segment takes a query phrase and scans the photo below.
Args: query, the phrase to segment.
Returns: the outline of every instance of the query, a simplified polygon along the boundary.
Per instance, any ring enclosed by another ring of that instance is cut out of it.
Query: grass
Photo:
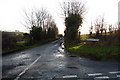
[[[82,34],[81,36],[81,40],[86,40],[86,39],[88,36],[88,34]]]
[[[101,60],[117,60],[120,52],[119,48],[120,50],[120,47],[116,46],[90,46],[85,43],[87,42],[81,42],[81,43],[67,44],[65,45],[67,46],[66,49],[70,52],[72,53],[70,54],[74,54],[82,56],[92,58],[90,59]]]
[[[17,43],[15,44],[22,45],[28,42],[26,41],[17,41]]]
[[[2,55],[6,55],[12,53],[23,50],[35,47],[48,43],[57,39],[47,39],[49,40],[44,40],[37,43],[29,46],[27,46],[23,45],[27,42],[25,41],[21,41],[17,42],[17,45],[19,45],[15,48],[2,51]]]

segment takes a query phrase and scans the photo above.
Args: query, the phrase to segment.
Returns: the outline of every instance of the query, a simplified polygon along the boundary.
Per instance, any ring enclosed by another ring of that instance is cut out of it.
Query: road
[[[59,44],[64,41],[62,40],[64,39],[59,39],[59,40],[37,47],[33,48],[18,52],[8,55],[2,57],[2,74],[3,80],[42,80],[48,80],[53,79],[58,80],[56,79],[65,80],[69,79],[67,80],[87,79],[87,78],[95,80],[96,79],[106,79],[115,78],[119,80],[120,78],[120,74],[118,62],[114,61],[95,61],[85,58],[78,56],[71,55],[67,52],[64,50],[64,46]]]

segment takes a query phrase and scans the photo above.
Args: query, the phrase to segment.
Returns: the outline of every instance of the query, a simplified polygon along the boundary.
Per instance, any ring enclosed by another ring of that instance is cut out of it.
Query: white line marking
[[[96,73],[92,74],[88,74],[88,76],[95,76],[102,75],[102,73]]]
[[[21,76],[32,66],[39,60],[41,56],[40,56],[32,63],[20,73],[14,80],[18,80],[20,77]]]
[[[101,77],[97,77],[93,78],[96,80],[97,79],[109,79],[109,77],[107,76],[99,76]]]
[[[120,73],[120,71],[116,71],[112,72],[108,72],[111,74],[115,74]]]
[[[120,77],[120,75],[117,75],[117,77]]]
[[[63,76],[63,78],[74,78],[78,76],[76,75],[65,75],[67,76]]]

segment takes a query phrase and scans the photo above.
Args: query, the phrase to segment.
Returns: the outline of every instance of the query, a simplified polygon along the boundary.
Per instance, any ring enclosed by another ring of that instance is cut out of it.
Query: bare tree
[[[93,28],[92,22],[91,21],[91,26],[89,27],[90,37],[92,36]]]
[[[61,4],[61,8],[63,13],[62,13],[65,18],[68,17],[69,14],[80,14],[82,17],[86,11],[85,4],[82,3],[82,2],[75,0],[74,1],[64,2]]]
[[[64,2],[61,4],[62,13],[65,19],[65,24],[66,28],[65,33],[65,39],[66,37],[65,41],[67,42],[71,42],[74,41],[72,42],[76,41],[74,42],[80,41],[80,35],[79,37],[80,34],[79,27],[82,26],[84,16],[83,18],[83,16],[85,12],[86,11],[85,6],[82,2],[75,0],[74,1]]]
[[[100,26],[101,36],[103,34],[104,26],[104,17],[102,17],[101,20],[101,28]]]
[[[34,12],[33,10],[29,13],[27,13],[24,9],[24,16],[25,20],[23,24],[27,29],[30,29],[33,25],[34,27],[35,23]]]
[[[38,41],[45,39],[52,38],[56,38],[56,36],[58,33],[58,29],[52,17],[48,12],[47,10],[43,8],[39,9],[34,9],[36,8],[32,9],[32,10],[29,14],[25,11],[24,10],[25,16],[25,20],[26,18],[25,22],[26,22],[25,26],[31,30],[29,30],[30,32],[30,38],[31,42]]]
[[[111,36],[113,32],[113,25],[111,25],[113,24],[109,25],[109,32]]]
[[[46,9],[42,8],[40,9],[31,9],[33,10],[29,13],[28,13],[25,11],[24,10],[25,16],[25,22],[24,26],[27,26],[25,27],[30,28],[34,26],[39,27],[40,27],[44,28],[45,26],[45,22],[49,15],[48,11]]]
[[[100,23],[98,19],[96,19],[94,23],[94,29],[96,33],[96,36],[98,36],[100,31]]]
[[[94,22],[94,27],[95,25],[94,29],[96,33],[96,35],[102,34],[101,35],[102,37],[103,33],[104,30],[106,36],[107,27],[106,29],[105,23],[103,15],[102,17],[98,17]]]

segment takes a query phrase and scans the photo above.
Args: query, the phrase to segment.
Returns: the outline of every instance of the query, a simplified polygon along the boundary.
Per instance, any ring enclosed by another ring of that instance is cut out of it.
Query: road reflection
[[[16,57],[13,58],[13,60],[20,60],[30,57],[30,54],[24,54],[20,55]]]
[[[62,54],[55,54],[55,57],[59,58],[60,57],[66,57]]]

